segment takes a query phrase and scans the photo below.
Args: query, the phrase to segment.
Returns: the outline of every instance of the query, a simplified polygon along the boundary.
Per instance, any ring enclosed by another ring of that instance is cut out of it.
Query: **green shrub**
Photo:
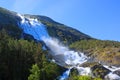
[[[29,75],[28,80],[39,80],[40,78],[40,71],[38,66],[37,65],[36,63],[34,66],[33,64],[31,71],[30,69],[31,74]]]
[[[89,76],[76,76],[72,79],[75,80],[103,80],[99,78],[92,78]]]

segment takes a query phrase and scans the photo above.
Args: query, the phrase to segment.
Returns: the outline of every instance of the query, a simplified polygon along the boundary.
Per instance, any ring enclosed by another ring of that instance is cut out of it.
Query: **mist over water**
[[[80,53],[70,50],[66,47],[60,44],[61,43],[57,40],[52,38],[43,38],[43,40],[51,51],[53,52],[51,54],[55,60],[55,62],[56,60],[58,64],[61,64],[59,65],[66,67],[64,66],[74,67],[87,61],[87,57],[82,53]]]
[[[85,62],[87,61],[87,57],[82,53],[76,52],[68,49],[70,48],[66,47],[60,43],[61,42],[56,39],[49,36],[47,32],[46,27],[41,23],[37,21],[39,20],[35,19],[27,18],[18,14],[21,18],[22,19],[21,22],[21,27],[24,31],[24,32],[33,36],[36,40],[40,40],[44,41],[44,42],[46,45],[52,52],[51,54],[57,63],[62,66],[70,66],[72,67]]]
[[[50,37],[46,29],[46,26],[44,25],[36,19],[34,19],[22,16],[21,14],[17,14],[21,19],[20,27],[23,29],[24,33],[32,35],[34,38],[35,39],[39,41],[43,41],[46,45],[51,51],[50,54],[52,57],[55,63],[61,66],[68,68],[68,70],[66,71],[61,75],[59,80],[64,80],[68,78],[71,70],[72,68],[76,68],[78,71],[80,75],[90,75],[91,73],[91,71],[89,67],[83,68],[85,67],[79,67],[79,65],[87,61],[88,59],[88,57],[83,54],[84,53],[74,51],[69,49],[69,48],[63,45],[62,45],[60,41],[54,38]],[[120,79],[119,75],[118,77],[117,75],[117,80],[118,78]],[[111,74],[107,75],[110,76],[111,76]],[[116,78],[115,74],[114,77],[115,78]]]

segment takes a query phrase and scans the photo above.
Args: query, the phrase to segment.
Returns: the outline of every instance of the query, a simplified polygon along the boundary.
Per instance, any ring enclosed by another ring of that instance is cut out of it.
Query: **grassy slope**
[[[96,60],[99,61],[97,60],[101,61],[101,63],[112,65],[120,66],[120,62],[119,64],[120,60],[120,42],[113,41],[109,41],[95,40],[80,40],[82,41],[78,41],[76,42],[71,44],[70,47],[79,51],[85,52],[86,54],[87,55],[92,57]]]

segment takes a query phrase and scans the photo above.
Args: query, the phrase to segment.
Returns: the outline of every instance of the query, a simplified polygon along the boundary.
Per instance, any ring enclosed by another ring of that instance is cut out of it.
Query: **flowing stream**
[[[87,61],[88,60],[87,55],[86,57],[83,53],[79,52],[76,52],[72,50],[71,50],[67,47],[61,44],[60,41],[57,40],[57,39],[50,37],[46,29],[46,26],[44,25],[36,19],[34,19],[22,16],[23,15],[19,14],[17,15],[21,18],[20,27],[23,29],[24,33],[32,35],[34,38],[35,39],[39,41],[43,41],[46,45],[51,51],[52,53],[49,54],[52,56],[54,62],[59,65],[65,67],[69,69],[67,70],[61,75],[59,80],[66,80],[69,76],[70,71],[72,68],[76,68],[78,71],[80,75],[87,75],[91,74],[90,68],[89,67],[83,68],[85,67],[79,67],[79,65]]]

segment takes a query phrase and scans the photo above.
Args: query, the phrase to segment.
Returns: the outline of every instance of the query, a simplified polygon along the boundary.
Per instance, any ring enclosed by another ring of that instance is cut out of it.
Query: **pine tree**
[[[39,80],[40,76],[40,72],[39,68],[37,64],[34,64],[32,67],[31,71],[30,69],[31,74],[29,75],[28,80]]]

